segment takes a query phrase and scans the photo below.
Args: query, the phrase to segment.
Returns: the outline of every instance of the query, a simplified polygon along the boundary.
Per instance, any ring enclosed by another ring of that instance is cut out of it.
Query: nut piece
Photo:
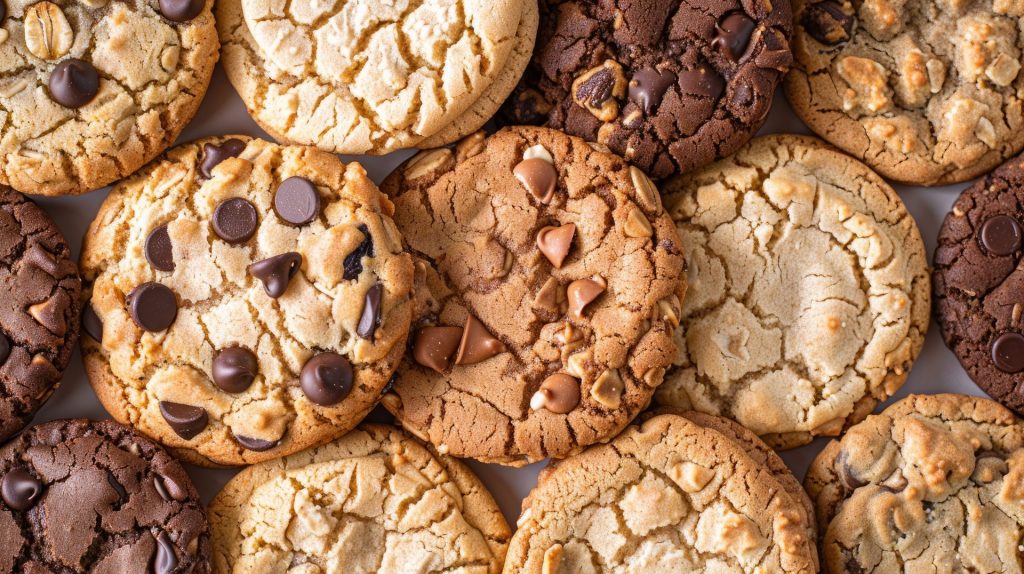
[[[626,236],[636,238],[647,237],[651,237],[653,233],[652,227],[645,215],[638,207],[634,206],[631,210],[624,225],[624,232]]]
[[[563,550],[563,546],[560,544],[555,544],[548,548],[543,557],[542,570],[541,574],[557,574],[561,561]]]
[[[572,89],[573,98],[576,104],[590,111],[595,117],[604,122],[614,121],[619,116],[619,106],[618,99],[624,99],[627,93],[628,83],[621,65],[613,60],[606,60],[602,65],[592,68],[579,77],[573,82]]]
[[[630,174],[631,180],[637,195],[636,199],[644,209],[657,211],[661,209],[660,193],[652,181],[648,178],[644,172],[634,166],[630,166]]]
[[[624,384],[617,369],[607,369],[596,380],[591,389],[591,397],[600,404],[610,409],[615,409],[619,407],[624,389]]]
[[[447,148],[438,149],[421,152],[410,161],[406,168],[405,177],[407,181],[415,180],[435,172],[448,162],[452,158],[453,154],[451,150]]]
[[[875,114],[886,111],[891,105],[890,91],[887,84],[888,80],[888,71],[880,64],[871,59],[849,56],[844,58],[838,63],[837,70],[842,79],[846,81],[849,86],[843,94],[843,105],[844,111],[849,112],[863,111],[871,114]]]
[[[58,59],[68,53],[73,43],[74,33],[66,17],[58,6],[48,1],[44,1],[31,6],[26,10],[24,18],[24,26],[26,46],[32,54],[41,59],[48,60]]]

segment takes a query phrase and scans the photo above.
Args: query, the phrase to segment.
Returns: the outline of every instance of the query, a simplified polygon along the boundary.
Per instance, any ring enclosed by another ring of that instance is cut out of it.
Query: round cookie
[[[815,571],[814,544],[808,537],[808,524],[802,521],[799,501],[791,496],[767,467],[751,458],[742,446],[711,428],[676,415],[664,414],[628,428],[608,444],[594,446],[543,471],[538,484],[524,502],[503,572],[548,574],[614,572],[789,572],[809,574]]]
[[[344,574],[355,572],[466,572],[499,574],[512,533],[493,498],[470,469],[450,456],[437,455],[392,426],[366,424],[334,442],[280,459],[249,467],[232,479],[209,505],[214,545],[214,573],[299,572],[306,574]]]
[[[850,429],[842,439],[830,442],[810,467],[805,483],[818,512],[822,556],[826,573],[951,572],[1021,572],[1019,543],[1024,520],[1021,510],[1021,474],[1024,470],[1024,426],[1010,411],[987,399],[951,394],[908,397]]]
[[[648,404],[675,352],[673,337],[686,284],[679,279],[684,265],[679,238],[653,184],[636,168],[577,139],[547,128],[507,128],[488,138],[478,132],[455,147],[423,152],[395,171],[381,186],[396,204],[396,221],[412,251],[426,261],[420,265],[422,287],[410,356],[402,363],[393,389],[381,401],[407,429],[447,454],[516,466],[548,457],[564,457],[615,435]]]
[[[25,427],[58,386],[78,339],[81,283],[66,240],[47,214],[33,202],[8,187],[0,185],[0,292],[4,293],[4,303],[0,305],[0,444]]]
[[[209,526],[196,489],[180,464],[154,443],[126,427],[110,421],[57,420],[30,428],[0,449],[0,543],[5,551],[0,554],[0,571],[34,573],[48,572],[109,574],[135,572],[151,572],[161,574],[210,573],[211,552]]]
[[[666,208],[676,222],[686,250],[690,287],[682,309],[678,356],[656,395],[659,403],[733,418],[777,449],[804,445],[817,436],[833,436],[864,417],[902,385],[922,346],[929,319],[930,289],[923,243],[916,224],[893,189],[862,164],[809,137],[768,136],[754,140],[735,155],[684,177],[673,179],[664,186]]]
[[[165,150],[194,116],[206,92],[218,55],[219,47],[212,10],[213,0],[3,0],[0,12],[0,126],[0,183],[26,193],[50,195],[76,194],[94,190],[131,174]]]
[[[238,136],[203,140],[177,147],[111,192],[86,235],[81,264],[91,300],[83,347],[85,366],[93,387],[110,414],[174,449],[187,461],[200,464],[239,465],[275,458],[336,438],[352,428],[373,408],[402,356],[412,316],[413,266],[391,217],[394,208],[357,163],[344,164],[334,155],[303,146],[284,146]]]
[[[424,2],[367,0],[319,4],[310,0],[302,0],[283,6],[269,0],[226,0],[218,5],[218,28],[224,47],[224,64],[227,75],[256,121],[278,140],[317,146],[330,152],[383,154],[409,147],[443,130],[473,107],[500,75],[517,43],[517,30],[525,12],[522,0],[428,0]]]
[[[964,181],[984,173],[1024,148],[1024,107],[1019,93],[1024,89],[1024,74],[1019,74],[1024,40],[1018,25],[1024,6],[1003,0],[952,2],[941,0],[793,0],[797,26],[793,44],[795,66],[784,82],[787,96],[797,114],[818,134],[871,166],[884,177],[912,184],[939,185]]]
[[[793,21],[788,0],[728,0],[719,2],[645,1],[586,2],[578,0],[550,0],[541,3],[542,13],[536,51],[522,82],[506,103],[502,115],[510,124],[543,124],[592,141],[601,142],[656,179],[697,168],[734,152],[760,128],[769,113],[775,89],[792,62],[789,44]]]

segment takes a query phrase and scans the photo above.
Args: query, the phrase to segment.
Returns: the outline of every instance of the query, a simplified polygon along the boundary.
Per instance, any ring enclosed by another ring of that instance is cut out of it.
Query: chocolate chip
[[[159,0],[159,9],[162,15],[169,20],[180,23],[189,21],[195,18],[201,12],[205,5],[205,0]]]
[[[157,543],[153,560],[153,570],[154,574],[169,574],[174,571],[178,564],[178,560],[174,545],[167,533],[161,530],[156,536]]]
[[[364,304],[360,320],[357,327],[357,335],[362,338],[368,340],[372,340],[376,329],[380,321],[381,309],[381,304],[383,292],[383,285],[378,283],[369,288],[365,296]]]
[[[489,332],[486,326],[473,315],[469,315],[464,326],[459,348],[456,356],[455,363],[461,365],[475,364],[507,351],[506,346]]]
[[[294,176],[286,179],[279,185],[274,195],[274,208],[276,213],[287,222],[293,225],[304,225],[310,223],[319,215],[321,207],[319,193],[315,185],[303,177]]]
[[[576,229],[575,224],[569,223],[557,227],[553,226],[546,226],[539,231],[536,238],[536,244],[541,252],[556,269],[561,267],[571,248]]]
[[[271,441],[250,437],[239,435],[234,435],[235,440],[244,447],[249,450],[256,452],[261,452],[269,450],[276,447],[279,443],[279,441]]]
[[[635,73],[629,84],[629,99],[635,103],[647,114],[652,113],[660,104],[667,90],[678,81],[678,77],[670,70],[657,70],[653,68],[647,68]]]
[[[89,301],[83,307],[81,322],[84,332],[93,339],[98,342],[102,342],[103,328],[103,324]]]
[[[120,483],[111,471],[107,470],[106,472],[108,485],[109,484],[113,490],[114,489],[118,496],[118,499],[123,502],[123,501],[127,500],[128,496],[126,489]]]
[[[712,42],[713,46],[724,53],[727,58],[734,62],[738,62],[747,49],[751,35],[755,27],[754,21],[741,11],[732,11],[725,14],[716,24],[716,36]]]
[[[170,477],[159,474],[153,476],[153,484],[159,495],[166,501],[185,501],[188,497],[188,492],[176,481]]]
[[[77,109],[91,102],[98,92],[99,86],[99,76],[95,68],[88,62],[73,57],[60,62],[54,69],[50,76],[48,84],[51,98],[56,102],[68,108]]]
[[[296,252],[289,252],[253,263],[248,268],[249,272],[263,283],[266,294],[275,299],[283,295],[286,291],[292,278],[297,274],[302,264],[302,255]]]
[[[553,198],[558,178],[558,174],[553,165],[544,159],[534,157],[519,162],[513,169],[513,173],[516,178],[530,194],[542,204],[548,204]]]
[[[607,283],[601,276],[595,276],[595,279],[582,279],[574,281],[567,287],[567,297],[569,304],[570,315],[577,320],[583,319],[583,310],[600,295],[607,289]]]
[[[413,355],[416,362],[437,372],[442,373],[450,366],[451,361],[459,346],[464,328],[444,326],[431,326],[418,329],[413,345]]]
[[[999,256],[1011,255],[1020,249],[1022,241],[1022,231],[1021,226],[1014,217],[1004,215],[996,215],[986,220],[981,227],[978,234],[979,239],[982,245],[989,253]]]
[[[11,348],[10,343],[6,335],[2,332],[0,332],[0,365],[4,364],[9,356]]]
[[[174,271],[175,265],[173,258],[171,240],[167,228],[167,224],[163,224],[154,229],[147,237],[145,247],[145,255],[148,262],[155,268],[161,271],[170,272]]]
[[[851,37],[854,21],[853,15],[846,12],[840,3],[833,0],[827,0],[810,6],[804,12],[801,22],[808,34],[820,43],[831,46],[848,41]]]
[[[239,156],[244,150],[246,146],[245,142],[233,138],[225,141],[219,145],[210,143],[205,144],[203,150],[203,158],[200,165],[200,173],[207,178],[211,178],[213,169],[222,162],[227,159]]]
[[[174,432],[183,439],[190,440],[204,430],[208,424],[209,417],[207,411],[201,407],[166,401],[160,401],[159,406],[162,416]]]
[[[213,227],[216,234],[222,239],[233,244],[243,243],[252,237],[258,227],[258,218],[256,208],[248,201],[242,198],[234,197],[221,202],[215,209],[213,216]]]
[[[577,407],[581,398],[579,381],[570,375],[563,373],[556,373],[546,378],[541,385],[540,389],[531,397],[531,409],[536,410],[543,408],[556,414],[567,414]]]
[[[234,346],[220,350],[214,358],[212,366],[212,378],[216,385],[226,392],[233,393],[243,392],[249,388],[258,373],[258,361],[254,353],[246,348]]]
[[[150,332],[157,332],[162,331],[170,327],[176,319],[178,309],[175,294],[167,287],[161,284],[153,282],[148,282],[141,285],[131,292],[128,297],[128,302],[130,313],[135,323],[141,328]]]
[[[1020,334],[1012,332],[1007,332],[996,338],[991,347],[991,353],[992,359],[996,367],[1000,370],[1007,373],[1016,373],[1024,370],[1024,337]]]
[[[398,373],[395,371],[389,379],[384,387],[381,392],[381,396],[385,395],[392,390],[397,381],[398,377]]]
[[[343,279],[350,280],[357,278],[363,271],[362,258],[366,256],[374,256],[372,238],[366,225],[362,224],[357,227],[364,236],[363,241],[350,253],[344,258],[344,268]]]
[[[9,471],[3,478],[0,488],[0,496],[8,507],[17,511],[26,511],[33,507],[41,497],[44,488],[42,482],[23,467],[16,467]]]
[[[330,406],[338,403],[348,396],[352,389],[353,377],[352,367],[346,358],[333,352],[324,352],[315,356],[304,365],[300,375],[300,382],[302,390],[313,403],[323,406]]]
[[[718,99],[724,91],[725,87],[725,80],[714,70],[705,66],[699,66],[693,70],[687,70],[680,73],[679,78],[679,85],[684,93],[691,95],[706,97],[714,99]]]
[[[841,451],[835,460],[834,467],[840,482],[843,485],[847,492],[851,492],[856,489],[867,484],[867,482],[860,479],[854,475],[852,468],[848,461],[848,453],[845,451]]]

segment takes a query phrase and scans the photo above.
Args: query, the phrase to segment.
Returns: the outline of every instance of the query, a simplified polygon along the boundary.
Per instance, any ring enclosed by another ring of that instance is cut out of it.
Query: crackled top
[[[214,542],[214,573],[285,572],[304,574],[348,574],[358,572],[401,574],[412,572],[464,572],[468,574],[497,574],[501,569],[511,532],[495,502],[474,474],[453,458],[436,455],[394,427],[365,424],[339,440],[291,456],[250,467],[231,480],[209,506]]]
[[[870,165],[884,176],[909,183],[939,185],[967,180],[987,171],[1024,148],[1024,110],[1020,94],[1024,86],[1024,74],[1020,74],[1024,38],[1019,25],[1024,6],[1019,0],[794,0],[794,10],[798,26],[794,40],[795,68],[786,78],[787,94],[797,113],[817,133]]]
[[[446,127],[474,104],[498,76],[512,52],[523,11],[522,3],[512,0],[330,0],[323,2],[311,0],[236,0],[219,3],[218,28],[224,47],[224,64],[229,77],[256,120],[276,137],[341,153],[385,153],[413,145]]]
[[[772,136],[756,139],[733,157],[665,185],[665,204],[680,230],[689,265],[690,287],[683,309],[679,355],[658,394],[658,402],[731,417],[781,449],[808,443],[815,435],[836,435],[847,425],[858,421],[902,385],[923,343],[929,319],[929,282],[923,245],[917,226],[894,191],[862,164],[828,148],[816,139],[793,136]]]
[[[628,428],[610,443],[592,447],[579,455],[557,463],[542,472],[539,483],[525,500],[505,566],[505,573],[570,574],[673,572],[778,572],[810,574],[815,571],[814,547],[800,512],[801,502],[790,496],[768,467],[750,457],[742,444],[707,426],[667,413]]]
[[[217,58],[218,44],[210,2],[199,0],[177,0],[158,3],[177,8],[170,20],[153,0],[4,0],[7,17],[0,16],[0,128],[0,182],[26,193],[52,195],[75,194],[96,189],[129,175],[169,146],[196,112],[208,85]],[[63,67],[81,60],[73,75],[77,83],[58,82]],[[93,78],[92,91],[86,76]]]
[[[99,326],[88,339],[83,336],[86,368],[94,388],[110,412],[170,446],[181,447],[185,459],[201,463],[242,464],[281,456],[345,433],[373,407],[402,354],[411,318],[412,262],[390,217],[393,208],[356,163],[342,164],[334,155],[301,146],[281,146],[253,138],[211,138],[178,147],[112,191],[87,233],[81,264]]]
[[[1024,530],[1024,426],[1010,411],[987,399],[957,395],[910,396],[850,429],[842,439],[831,442],[812,464],[805,483],[816,505],[822,537],[822,555],[829,573],[860,572],[866,574],[896,572],[942,571],[1022,573],[1019,548]]]

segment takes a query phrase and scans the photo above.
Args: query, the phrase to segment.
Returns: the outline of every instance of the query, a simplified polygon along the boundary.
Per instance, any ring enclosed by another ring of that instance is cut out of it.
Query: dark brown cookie
[[[78,338],[81,284],[76,265],[70,259],[70,251],[62,234],[42,209],[16,191],[0,184],[0,291],[3,295],[0,305],[0,442],[15,434],[27,424],[58,385]]]
[[[699,167],[735,151],[761,127],[770,109],[775,88],[793,60],[788,42],[792,32],[790,0],[703,0],[695,3],[678,0],[602,0],[597,2],[574,0],[541,0],[542,16],[536,51],[525,76],[503,108],[503,119],[513,124],[544,124],[605,145],[657,179]]]
[[[159,446],[128,428],[112,421],[62,420],[32,427],[0,449],[0,566],[1,572],[108,573],[202,574],[210,572],[209,526],[196,490],[182,467]]]
[[[1009,161],[962,193],[945,219],[940,231],[935,255],[933,282],[937,316],[945,342],[974,381],[992,397],[1020,413],[1024,412],[1024,271],[1019,267],[1022,257],[1022,227],[1024,223],[1024,155]]]

